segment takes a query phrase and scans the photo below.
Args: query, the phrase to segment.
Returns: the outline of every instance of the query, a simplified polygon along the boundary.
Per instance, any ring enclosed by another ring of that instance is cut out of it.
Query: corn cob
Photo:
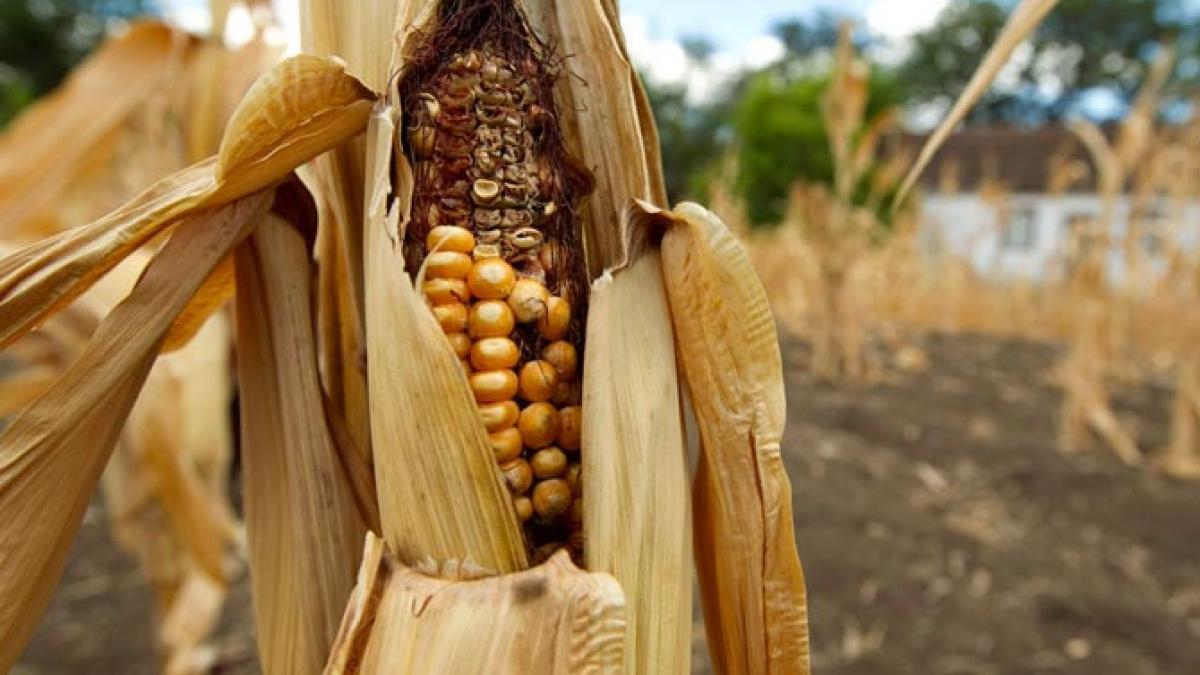
[[[575,209],[589,186],[589,177],[570,161],[560,141],[551,89],[556,75],[530,48],[528,41],[506,35],[504,21],[490,20],[482,31],[461,31],[445,25],[428,38],[425,57],[418,56],[406,71],[400,92],[409,116],[405,150],[414,169],[413,208],[403,247],[408,270],[417,274],[425,297],[466,373],[518,517],[525,525],[526,543],[536,563],[565,545],[582,562],[580,451],[581,408],[579,378],[583,346],[586,280]],[[453,49],[431,49],[450,40]]]

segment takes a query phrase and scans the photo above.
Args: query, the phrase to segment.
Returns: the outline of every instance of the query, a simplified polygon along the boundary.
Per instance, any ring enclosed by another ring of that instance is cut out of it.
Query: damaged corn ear
[[[698,205],[685,203],[669,214],[643,204],[633,204],[631,218],[665,230],[662,241],[663,271],[677,342],[677,355],[692,398],[702,447],[693,490],[696,559],[710,648],[719,673],[809,673],[806,595],[803,573],[796,550],[791,510],[791,487],[779,452],[786,411],[781,359],[775,327],[764,290],[744,250],[726,226],[715,215]]]

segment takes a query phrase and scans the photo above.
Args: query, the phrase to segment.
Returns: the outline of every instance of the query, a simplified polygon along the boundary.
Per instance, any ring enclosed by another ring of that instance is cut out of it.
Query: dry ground
[[[1058,351],[1050,345],[975,337],[931,336],[922,343],[933,364],[922,372],[895,373],[872,385],[828,385],[805,376],[806,347],[795,340],[785,345],[791,415],[784,450],[793,483],[797,534],[809,582],[815,667],[822,675],[887,674],[1002,675],[1028,673],[1141,675],[1200,674],[1200,485],[1177,482],[1148,471],[1123,467],[1104,451],[1066,456],[1054,444],[1059,394],[1050,376]],[[22,675],[70,673],[154,673],[147,592],[135,569],[110,545],[101,512],[89,513],[61,587],[17,674]],[[1135,427],[1144,452],[1164,444],[1170,391],[1152,384],[1117,393],[1120,417]],[[248,598],[243,577],[227,610],[219,641],[223,673],[255,673]]]

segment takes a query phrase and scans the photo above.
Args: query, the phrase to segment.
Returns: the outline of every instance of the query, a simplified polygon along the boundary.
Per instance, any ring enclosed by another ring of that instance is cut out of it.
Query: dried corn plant
[[[792,535],[790,490],[779,452],[784,406],[780,355],[765,295],[743,250],[722,222],[695,204],[665,212],[657,139],[646,100],[626,55],[614,3],[491,0],[340,3],[312,0],[303,6],[305,55],[282,62],[254,85],[232,115],[217,154],[162,180],[105,217],[27,246],[0,261],[0,344],[11,344],[60,311],[143,243],[168,235],[134,289],[99,325],[79,357],[0,436],[0,508],[12,516],[0,529],[0,626],[0,668],[10,666],[34,627],[63,566],[66,550],[132,404],[162,346],[186,343],[228,290],[220,263],[234,252],[247,540],[260,656],[268,673],[436,670],[485,664],[488,672],[687,672],[690,658],[692,569],[698,575],[713,659],[722,673],[808,672],[805,587]],[[700,463],[690,495],[680,385],[687,384],[699,431]],[[430,638],[465,631],[473,644]]]

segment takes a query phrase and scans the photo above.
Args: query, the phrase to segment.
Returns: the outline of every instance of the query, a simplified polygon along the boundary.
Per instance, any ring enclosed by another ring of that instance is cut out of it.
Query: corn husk
[[[690,673],[692,622],[692,541],[687,459],[682,427],[678,378],[672,354],[674,342],[658,251],[643,240],[631,245],[630,263],[594,281],[590,298],[583,400],[583,465],[584,523],[587,569],[611,573],[623,587],[629,606],[626,645],[626,673]]]
[[[336,62],[312,57],[296,57],[282,63],[255,84],[232,119],[219,155],[169,176],[103,218],[25,247],[0,261],[0,347],[7,346],[51,314],[65,306],[130,253],[188,213],[217,206],[283,179],[298,165],[363,129],[370,106],[370,93],[348,76]]]
[[[525,572],[477,581],[449,581],[431,578],[405,567],[385,553],[383,541],[368,535],[358,582],[325,672],[329,675],[350,675],[354,673],[394,673],[593,674],[622,672],[625,607],[620,586],[608,575],[582,572],[572,565],[566,553],[559,553],[547,563]]]
[[[694,406],[702,444],[694,491],[696,557],[710,648],[719,673],[807,673],[809,669],[806,596],[803,574],[796,551],[791,510],[791,489],[779,450],[786,414],[782,365],[775,327],[764,289],[736,238],[716,216],[699,206],[685,203],[667,215],[642,206],[640,218],[664,218],[670,223],[662,241],[663,271],[678,343],[678,356]]]
[[[308,247],[302,235],[281,219],[271,215],[237,253],[237,314],[243,436],[244,489],[253,594],[260,660],[266,673],[312,673],[322,667],[352,585],[363,528],[324,419],[310,306]]]
[[[398,218],[408,211],[412,188],[410,168],[400,159],[400,176],[390,211],[385,196],[392,193],[390,175],[395,113],[383,107],[371,120],[368,176],[373,177],[367,199],[367,336],[372,436],[383,535],[402,563],[451,572],[449,568],[475,569],[478,573],[509,573],[527,567],[525,548],[509,494],[496,467],[493,452],[457,359],[432,314],[404,271]]]
[[[0,624],[7,628],[0,636],[0,671],[11,668],[45,608],[64,565],[69,546],[100,475],[171,322],[227,251],[249,232],[270,203],[270,193],[250,197],[186,221],[150,264],[138,286],[101,324],[88,347],[50,389],[13,421],[0,438],[0,512],[7,514],[0,527],[0,607]]]

